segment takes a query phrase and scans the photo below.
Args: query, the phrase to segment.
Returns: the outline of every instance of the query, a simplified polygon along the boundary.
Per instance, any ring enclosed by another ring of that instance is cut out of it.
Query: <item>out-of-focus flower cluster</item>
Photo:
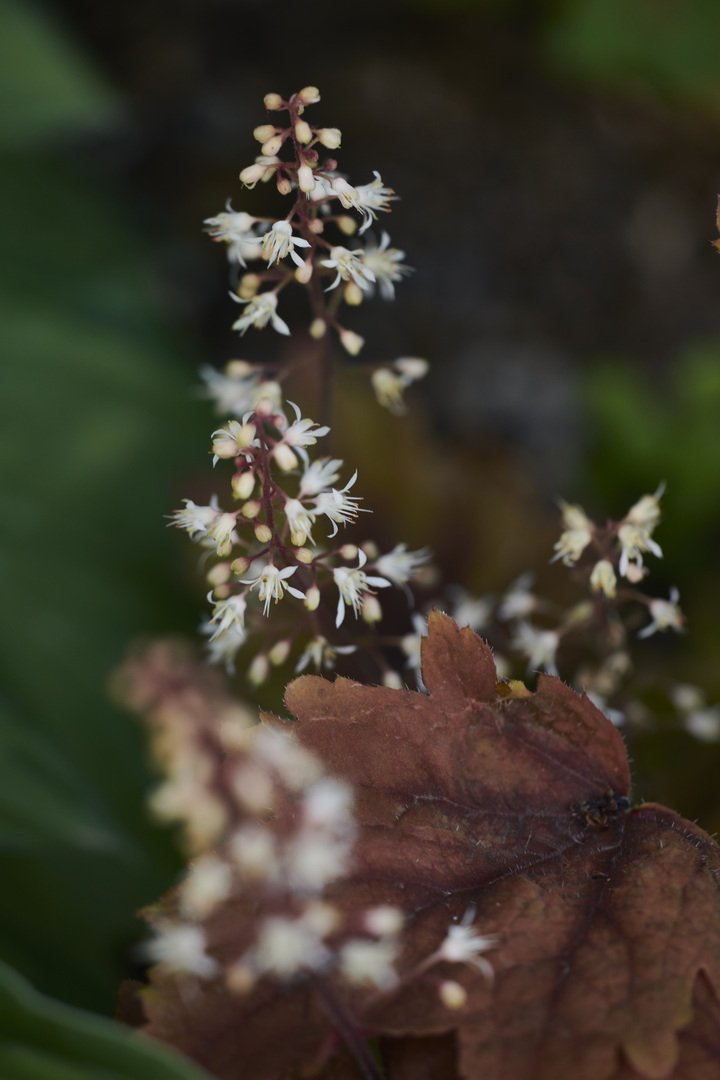
[[[153,753],[165,776],[150,802],[156,817],[179,826],[191,865],[176,890],[147,913],[155,933],[146,953],[161,975],[172,978],[221,981],[233,994],[248,995],[263,979],[284,983],[312,973],[376,993],[393,989],[400,983],[423,976],[442,962],[473,964],[491,978],[493,969],[483,955],[495,942],[477,933],[472,909],[461,923],[450,923],[446,939],[418,965],[400,975],[396,963],[401,954],[404,917],[399,908],[387,904],[343,907],[326,891],[351,873],[356,829],[351,786],[325,772],[319,759],[296,740],[289,726],[268,716],[259,725],[250,711],[232,702],[212,672],[197,665],[182,647],[160,642],[130,657],[115,679],[118,696],[142,716],[150,731]],[[460,1008],[463,987],[444,979],[437,992],[448,1008]]]

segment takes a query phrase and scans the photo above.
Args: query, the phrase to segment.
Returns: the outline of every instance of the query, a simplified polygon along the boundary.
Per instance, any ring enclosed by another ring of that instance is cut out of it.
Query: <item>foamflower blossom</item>
[[[296,418],[285,431],[283,435],[283,442],[294,448],[304,448],[316,444],[318,439],[328,434],[331,429],[326,425],[321,426],[311,419],[303,418],[299,407],[293,402],[288,402],[294,411]]]
[[[174,511],[171,517],[171,523],[177,527],[185,530],[192,539],[207,535],[209,528],[221,513],[218,506],[216,496],[212,496],[209,505],[199,505],[189,499],[183,499],[184,508]]]
[[[376,279],[372,268],[366,264],[364,249],[350,250],[342,246],[336,246],[331,249],[329,258],[321,261],[321,265],[336,270],[336,277],[325,291],[330,291],[337,287],[341,281],[352,282],[362,290],[368,291]]]
[[[256,579],[243,580],[241,584],[247,584],[252,589],[257,588],[259,600],[264,604],[263,614],[268,617],[271,602],[277,602],[283,598],[285,590],[298,599],[305,599],[305,594],[299,590],[287,584],[287,579],[296,572],[297,566],[287,567],[279,569],[269,562],[262,570]]]
[[[644,575],[643,556],[646,552],[662,558],[662,550],[657,542],[653,539],[652,534],[660,519],[659,501],[664,491],[664,485],[660,485],[654,494],[644,496],[633,505],[618,529],[618,538],[621,548],[619,567],[619,574],[632,582],[638,582]]]
[[[312,528],[316,515],[311,509],[307,508],[297,499],[287,499],[284,505],[284,511],[290,532],[291,543],[295,546],[301,546],[308,542],[313,543],[312,534]]]
[[[434,960],[461,963],[466,963],[476,967],[489,979],[493,978],[493,968],[482,954],[498,945],[497,937],[476,934],[472,923],[476,912],[472,907],[467,910],[460,923],[451,925],[444,940],[434,955]]]
[[[277,315],[277,295],[271,291],[265,291],[247,300],[230,293],[231,297],[236,303],[246,305],[244,313],[233,324],[232,328],[243,334],[251,327],[263,329],[270,323],[277,332],[284,335],[290,335],[289,325]]]
[[[245,615],[248,603],[243,595],[234,595],[228,598],[215,602],[209,625],[212,629],[211,636],[211,641],[217,641],[230,633],[239,634],[245,632]],[[212,594],[208,598],[212,600]]]
[[[578,561],[585,549],[591,541],[594,526],[581,506],[561,502],[562,517],[565,528],[559,539],[554,546],[556,552],[551,561],[561,560],[565,566],[572,566]]]
[[[312,497],[335,484],[339,478],[339,468],[343,463],[341,459],[320,458],[313,461],[307,465],[300,480],[299,497]]]
[[[431,557],[431,553],[428,547],[409,552],[405,543],[399,543],[390,552],[379,557],[374,564],[379,573],[397,586],[406,585],[412,578],[417,568],[427,563]]]
[[[528,622],[520,622],[516,629],[513,642],[513,647],[526,656],[529,669],[541,669],[551,674],[557,675],[556,655],[560,640],[559,636],[556,631],[541,629],[533,626]]]
[[[318,672],[324,669],[330,670],[334,668],[337,655],[348,655],[354,653],[357,647],[353,645],[343,646],[332,645],[324,636],[318,635],[310,640],[297,661],[295,672],[299,674],[312,665]]]
[[[147,945],[146,950],[151,960],[169,974],[190,975],[202,978],[212,977],[219,969],[217,962],[206,953],[206,934],[200,926],[182,923],[163,922],[157,925],[157,937]]]
[[[259,219],[247,213],[234,211],[228,202],[225,211],[205,220],[207,231],[213,240],[226,244],[229,262],[245,267],[247,262],[256,259],[260,256],[260,241],[254,231]]]
[[[371,592],[371,588],[382,588],[391,586],[391,582],[382,576],[368,576],[363,569],[367,561],[367,555],[361,550],[358,554],[358,563],[356,568],[338,567],[333,569],[333,577],[339,593],[336,617],[336,628],[341,625],[345,617],[346,605],[351,606],[356,619],[359,615],[364,596]]]
[[[365,267],[371,271],[378,286],[382,298],[389,301],[395,298],[395,284],[411,273],[413,269],[403,264],[406,252],[390,247],[390,237],[387,232],[382,232],[380,245],[370,244],[365,248],[363,260]]]
[[[323,515],[329,518],[332,524],[332,531],[328,536],[333,537],[337,534],[339,525],[344,525],[354,521],[361,509],[357,504],[361,501],[361,497],[348,495],[348,491],[356,483],[358,473],[356,470],[346,485],[341,489],[332,488],[328,491],[322,491],[314,499],[316,515]]]
[[[671,629],[682,633],[684,626],[685,618],[679,606],[679,591],[673,587],[670,592],[669,601],[659,598],[649,601],[648,608],[652,622],[639,632],[638,637],[646,638],[657,632]]]
[[[288,255],[297,266],[303,266],[303,258],[296,253],[296,247],[307,248],[311,246],[308,240],[293,235],[292,228],[288,221],[283,220],[274,222],[269,231],[262,238],[262,256],[270,266],[283,259]]]
[[[363,214],[365,220],[359,231],[360,235],[366,231],[377,218],[378,212],[389,212],[391,208],[389,204],[398,198],[393,188],[384,186],[380,173],[373,170],[374,180],[368,184],[355,186],[355,200],[353,206]]]
[[[401,414],[406,410],[403,396],[406,388],[426,375],[429,369],[427,360],[417,357],[401,357],[392,362],[392,367],[382,367],[375,370],[371,377],[371,382],[379,404],[395,414]]]

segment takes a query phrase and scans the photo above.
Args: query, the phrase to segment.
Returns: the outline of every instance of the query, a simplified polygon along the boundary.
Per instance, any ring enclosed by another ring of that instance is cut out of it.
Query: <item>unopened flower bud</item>
[[[314,558],[314,554],[311,549],[304,547],[299,547],[294,553],[296,560],[307,565],[311,563]]]
[[[231,359],[225,366],[224,370],[226,375],[230,378],[242,379],[249,375],[253,370],[253,365],[247,361],[238,359]]]
[[[373,540],[363,541],[362,548],[368,559],[372,561],[378,558],[380,554],[380,551],[377,545]],[[356,558],[353,554],[352,558]]]
[[[229,584],[220,584],[213,589],[213,594],[216,599],[221,600],[226,599],[230,594],[231,590]]]
[[[274,458],[280,468],[284,472],[288,472],[298,467],[298,460],[296,455],[286,443],[280,442],[274,448],[272,452]]]
[[[245,557],[237,557],[231,564],[231,569],[234,574],[239,576],[247,572],[250,565],[251,560]]]
[[[269,651],[268,656],[270,663],[274,666],[279,666],[283,664],[289,655],[291,644],[289,640],[285,639],[276,643]]]
[[[349,543],[340,546],[339,553],[344,560],[353,561],[358,558],[358,549],[356,545]]]
[[[336,224],[342,233],[347,236],[353,236],[357,231],[358,225],[356,221],[348,215],[341,215],[336,218]]]
[[[256,981],[256,976],[251,966],[242,960],[238,960],[231,965],[226,971],[225,976],[225,982],[228,989],[231,993],[239,996],[243,996],[249,993],[252,989]],[[266,95],[269,97],[278,95]]]
[[[319,588],[316,586],[312,586],[306,590],[304,604],[307,610],[311,612],[317,610],[321,597]]]
[[[364,340],[361,336],[354,332],[346,329],[341,332],[340,337],[341,344],[350,355],[355,356],[359,354],[364,344]]]
[[[249,273],[243,275],[240,279],[237,291],[239,296],[243,299],[250,299],[257,294],[260,283],[260,279],[256,273]]]
[[[382,608],[376,596],[366,595],[363,600],[361,613],[364,621],[369,624],[382,620]]]
[[[247,675],[249,682],[255,686],[261,685],[267,678],[269,673],[270,667],[267,656],[263,654],[258,654],[252,662],[248,670]]]
[[[264,96],[263,101],[266,109],[270,111],[280,111],[283,107],[283,101],[282,96],[276,93],[270,92]]]
[[[274,136],[278,132],[275,126],[271,124],[264,124],[256,127],[253,131],[253,137],[262,144]]]
[[[309,333],[312,338],[316,340],[320,340],[324,337],[327,331],[327,325],[324,319],[320,318],[315,318],[310,325],[309,329]]]
[[[597,562],[592,571],[590,579],[591,588],[596,592],[602,592],[607,597],[611,599],[615,598],[617,589],[617,579],[613,565],[608,559],[604,559]]]
[[[324,222],[319,218],[315,218],[310,220],[307,224],[309,230],[317,235],[323,234],[325,227]]]
[[[355,282],[348,282],[344,288],[343,294],[345,302],[351,306],[359,306],[363,301],[363,292]]]
[[[295,137],[299,143],[306,144],[310,142],[313,136],[311,127],[305,120],[298,120],[295,125]]]
[[[246,167],[240,172],[239,177],[240,181],[247,187],[252,188],[261,180],[265,172],[265,166],[256,163],[250,166]]]
[[[320,102],[320,92],[318,88],[314,86],[306,86],[298,92],[297,96],[304,105],[311,105]]]
[[[404,923],[404,915],[400,909],[391,905],[380,905],[367,911],[364,918],[364,926],[371,935],[378,937],[386,937],[398,934],[402,930]]]
[[[231,571],[230,564],[224,562],[220,562],[210,569],[206,576],[207,583],[213,586],[217,586],[225,584],[229,579]]]
[[[313,273],[313,264],[311,260],[307,260],[300,266],[296,268],[294,276],[296,281],[301,284],[305,284],[310,281]]]
[[[243,516],[249,520],[251,520],[258,516],[262,508],[262,504],[256,500],[250,500],[242,507],[241,512]]]
[[[255,485],[255,477],[253,471],[247,471],[243,473],[236,473],[233,477],[231,483],[233,494],[236,499],[243,501],[250,498]]]
[[[400,674],[394,671],[389,669],[383,674],[383,685],[388,688],[395,689],[402,689],[404,684]]]
[[[342,135],[340,129],[336,128],[322,128],[318,130],[317,135],[319,142],[328,149],[334,150],[340,147]]]
[[[315,184],[315,180],[313,172],[309,165],[304,164],[298,167],[298,186],[300,190],[307,194],[313,191]]]
[[[278,153],[282,146],[284,140],[282,135],[276,134],[263,143],[261,148],[263,156],[274,157]]]
[[[258,399],[255,404],[255,412],[258,417],[269,418],[273,416],[276,411],[276,404],[274,400],[275,395],[274,392],[263,396]],[[279,384],[271,383],[263,383],[262,386],[271,387],[275,387]]]
[[[272,531],[267,524],[258,524],[254,530],[255,536],[259,543],[266,544],[272,540]]]
[[[438,994],[441,1001],[447,1008],[455,1010],[463,1008],[467,1001],[467,992],[461,984],[453,980],[445,980],[439,985]]]
[[[393,365],[396,370],[407,377],[410,381],[415,381],[425,377],[429,369],[429,365],[428,361],[422,358],[414,357],[402,357],[395,360]]]
[[[276,186],[279,194],[285,196],[290,194],[292,190],[292,182],[286,177],[277,176]]]

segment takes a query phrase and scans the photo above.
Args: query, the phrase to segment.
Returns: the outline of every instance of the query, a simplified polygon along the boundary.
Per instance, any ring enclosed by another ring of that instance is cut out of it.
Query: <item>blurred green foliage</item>
[[[0,371],[1,468],[4,488],[0,562],[4,586],[0,713],[0,841],[5,887],[0,898],[0,954],[45,991],[100,1011],[112,1011],[118,980],[139,930],[133,913],[169,885],[178,865],[170,840],[145,819],[147,779],[143,736],[128,717],[111,706],[106,689],[108,677],[134,635],[180,628],[188,617],[177,589],[177,550],[161,519],[179,475],[189,469],[197,410],[190,399],[186,347],[163,321],[166,309],[146,247],[107,184],[99,185],[84,162],[84,136],[120,116],[120,107],[72,49],[30,5],[0,5],[0,42],[10,63],[3,66],[4,115],[0,123],[0,193],[6,218],[6,255],[0,267],[0,331],[5,361]]]

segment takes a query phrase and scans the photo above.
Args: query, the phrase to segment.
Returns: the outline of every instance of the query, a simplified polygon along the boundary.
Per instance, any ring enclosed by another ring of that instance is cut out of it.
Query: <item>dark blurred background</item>
[[[382,415],[352,381],[355,406],[341,449],[359,468],[378,539],[433,545],[450,576],[477,592],[498,591],[523,569],[537,568],[544,589],[563,595],[564,571],[546,565],[558,528],[555,497],[577,500],[598,517],[622,516],[634,499],[668,481],[659,538],[667,555],[649,582],[658,594],[677,584],[690,621],[687,637],[639,642],[635,655],[645,681],[693,681],[718,698],[720,486],[720,262],[711,245],[720,175],[720,7],[715,0],[414,0],[356,5],[229,0],[34,3],[0,0],[0,175],[6,249],[0,268],[4,364],[0,376],[3,475],[0,829],[5,886],[0,897],[0,954],[50,994],[106,1012],[139,930],[132,913],[167,887],[180,865],[170,837],[148,823],[143,807],[149,780],[142,732],[108,700],[107,680],[130,642],[142,634],[193,633],[204,601],[193,552],[162,520],[181,498],[207,492],[210,409],[197,399],[197,367],[288,346],[276,337],[233,337],[223,256],[202,235],[200,222],[232,196],[236,208],[272,212],[278,197],[265,188],[242,193],[236,174],[257,152],[251,129],[266,120],[261,96],[317,83],[324,97],[313,116],[344,131],[341,168],[362,184],[377,170],[402,196],[386,226],[417,272],[399,288],[396,304],[370,303],[355,316],[372,361],[413,354],[430,358],[434,371],[405,420]],[[710,830],[720,827],[717,745],[696,744],[668,721],[663,730],[632,739],[639,796],[666,801]],[[388,482],[387,460],[397,461],[398,485]]]

